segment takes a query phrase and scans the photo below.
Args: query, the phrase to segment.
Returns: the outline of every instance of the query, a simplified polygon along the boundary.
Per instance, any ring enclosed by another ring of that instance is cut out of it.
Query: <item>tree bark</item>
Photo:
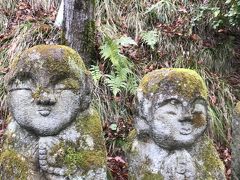
[[[78,52],[87,66],[90,66],[91,62],[93,62],[95,51],[94,44],[95,46],[95,29],[94,14],[95,0],[64,0],[64,11],[63,30],[65,34],[66,43]]]

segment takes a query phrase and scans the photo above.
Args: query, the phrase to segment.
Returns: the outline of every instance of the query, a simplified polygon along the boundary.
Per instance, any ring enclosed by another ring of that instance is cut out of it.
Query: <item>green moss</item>
[[[217,177],[213,176],[217,173],[215,172],[222,172],[224,175],[224,167],[223,163],[220,159],[217,152],[214,147],[212,140],[211,140],[207,137],[205,137],[203,144],[203,145],[201,148],[200,157],[203,161],[203,166],[199,166],[199,170],[202,171],[203,171],[203,173],[202,177],[204,177],[207,179],[213,179]]]
[[[236,114],[236,115],[240,116],[240,100],[236,105],[234,110]]]
[[[149,172],[146,172],[143,177],[142,180],[164,180],[164,178],[161,174],[157,174]]]
[[[62,82],[64,85],[66,89],[70,89],[79,90],[80,89],[80,85],[78,81],[77,81],[73,79],[70,78],[66,79]]]
[[[84,41],[83,42],[86,52],[92,53],[92,52],[94,48],[95,34],[94,36],[95,32],[95,28],[96,29],[95,25],[95,21],[93,20],[87,20],[87,21],[84,26],[84,33],[83,31],[84,36],[82,37],[84,37]]]
[[[50,76],[61,77],[61,76],[66,77],[74,77],[81,80],[83,74],[90,75],[86,68],[82,59],[77,52],[70,48],[66,46],[60,45],[38,45],[24,51],[21,55],[14,60],[11,66],[10,72],[8,73],[6,82],[10,80],[16,76],[18,72],[22,71],[27,72],[34,72],[43,68],[46,68]]]
[[[97,112],[95,111],[91,111],[89,114],[84,117],[80,117],[77,121],[77,125],[78,131],[84,133],[84,135],[88,135],[94,139],[94,149],[104,149],[105,151],[105,146],[103,137],[101,121],[99,116]]]
[[[2,177],[8,179],[26,180],[28,175],[28,168],[27,161],[13,150],[5,150],[0,156],[0,166],[1,172],[0,174],[3,173]]]
[[[67,165],[70,170],[74,169],[74,167],[78,167],[82,169],[86,172],[92,169],[94,170],[95,169],[104,167],[105,164],[106,166],[106,157],[105,159],[106,154],[102,151],[98,150],[100,151],[92,150],[94,151],[87,150],[77,151],[71,148],[68,148],[66,152],[66,155],[64,159],[64,163]]]
[[[195,113],[194,112],[192,121],[195,128],[198,128],[203,126],[206,122],[206,117],[201,113]]]
[[[91,169],[102,168],[106,166],[106,152],[104,140],[102,134],[102,128],[100,119],[98,114],[94,111],[90,111],[90,112],[83,116],[78,118],[76,122],[77,130],[77,131],[81,132],[81,136],[78,143],[76,144],[70,144],[65,142],[60,148],[64,147],[64,153],[63,161],[69,169],[70,171],[77,167],[81,168],[82,169],[86,172],[90,170]],[[88,149],[84,149],[85,145],[84,144],[80,145],[82,142],[83,144],[85,139],[82,137],[86,137],[87,135],[93,139],[94,146],[92,150]],[[55,150],[56,153],[59,150]]]
[[[137,136],[137,132],[134,128],[129,134],[127,138],[127,143],[123,146],[125,147],[123,147],[125,151],[131,151],[132,144],[134,140]]]
[[[163,175],[159,172],[158,173],[154,173],[148,170],[149,164],[150,164],[150,160],[146,158],[144,162],[141,163],[141,167],[140,165],[139,168],[135,169],[137,170],[131,173],[130,171],[129,175],[129,179],[131,180],[135,180],[137,179],[136,177],[142,176],[141,179],[144,180],[164,180],[164,179]]]
[[[32,98],[37,99],[38,99],[43,91],[43,88],[40,86],[38,86],[32,94]]]
[[[207,88],[202,78],[194,71],[189,69],[175,68],[161,68],[163,69],[153,71],[144,76],[139,86],[145,94],[150,93],[156,93],[161,92],[167,94],[171,93],[172,94],[180,95],[188,99],[190,99],[196,96],[200,96],[206,99],[207,99]]]

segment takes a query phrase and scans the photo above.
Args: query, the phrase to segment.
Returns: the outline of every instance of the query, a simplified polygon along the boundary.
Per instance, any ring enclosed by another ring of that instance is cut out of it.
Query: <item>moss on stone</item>
[[[237,103],[234,110],[236,114],[236,115],[240,116],[240,101],[238,102]]]
[[[70,170],[75,168],[73,167],[78,167],[82,169],[86,172],[92,169],[102,168],[105,167],[106,163],[106,152],[104,140],[102,132],[102,128],[100,118],[97,112],[92,110],[88,111],[90,112],[82,116],[78,117],[77,121],[76,122],[77,131],[81,132],[81,136],[79,140],[82,143],[84,143],[84,138],[88,136],[92,138],[94,143],[93,150],[88,149],[84,149],[84,144],[81,147],[79,143],[78,146],[74,145],[65,144],[64,161],[64,162],[68,167]]]
[[[206,117],[201,113],[195,113],[194,112],[192,121],[195,128],[198,128],[203,126],[206,122]]]
[[[78,89],[80,89],[80,85],[78,81],[77,81],[73,79],[70,78],[66,79],[62,82],[64,85],[66,89],[80,90]]]
[[[26,72],[30,72],[34,73],[34,71],[44,68],[48,70],[49,75],[54,77],[55,76],[59,77],[60,76],[66,77],[71,76],[75,77],[80,80],[84,74],[89,76],[89,73],[86,68],[82,59],[77,52],[69,47],[61,45],[38,45],[24,51],[23,53],[12,62],[10,72],[6,76],[6,86],[17,74],[17,73],[22,71]]]
[[[202,171],[203,173],[201,177],[203,177],[206,179],[213,179],[217,178],[216,175],[217,174],[224,174],[224,165],[222,161],[220,159],[217,152],[214,147],[212,140],[205,136],[204,139],[201,149],[200,154],[199,152],[200,157],[203,161],[203,165],[199,166],[199,171]]]
[[[88,135],[94,139],[94,149],[101,149],[105,150],[105,146],[103,137],[101,121],[99,116],[97,112],[94,110],[90,110],[90,112],[88,115],[81,117],[78,119],[77,120],[77,125],[78,131],[84,134],[84,135]]]
[[[32,98],[35,99],[39,99],[40,96],[43,91],[43,90],[42,86],[37,86],[37,87],[33,93],[32,91]]]
[[[84,34],[83,38],[84,36],[84,41],[83,41],[85,49],[86,49],[86,52],[88,52],[92,53],[94,45],[95,37],[94,35],[96,27],[95,26],[95,21],[93,20],[87,20],[84,26]]]
[[[28,168],[27,161],[13,150],[5,150],[0,156],[0,176],[2,171],[4,174],[5,175],[1,178],[13,179],[20,180],[26,180],[28,175]]]
[[[164,180],[164,178],[161,174],[157,174],[149,172],[146,172],[143,177],[142,180]]]
[[[94,151],[87,150],[77,151],[71,148],[68,148],[66,152],[66,154],[64,158],[64,163],[67,165],[70,170],[74,169],[74,167],[77,167],[84,170],[86,172],[92,169],[93,170],[98,168],[102,168],[104,167],[106,163],[105,159],[106,154],[103,151],[99,150],[92,150]]]
[[[126,143],[123,148],[124,148],[125,151],[130,152],[131,150],[132,144],[134,140],[137,136],[137,132],[136,129],[134,129],[131,131],[130,132],[127,138]]]
[[[207,99],[207,88],[202,78],[194,71],[189,69],[177,68],[161,68],[163,69],[153,71],[144,76],[141,82],[139,87],[145,94],[152,93],[156,93],[160,92],[164,94],[169,94],[180,95],[188,99],[190,99],[193,97],[200,96],[204,98],[205,99]]]

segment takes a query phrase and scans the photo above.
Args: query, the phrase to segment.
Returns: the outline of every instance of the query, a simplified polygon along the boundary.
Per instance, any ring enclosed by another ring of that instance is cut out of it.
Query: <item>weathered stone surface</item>
[[[232,143],[231,147],[232,151],[232,179],[235,180],[239,180],[240,178],[240,102],[238,102],[235,107],[233,115],[232,128]]]
[[[68,47],[56,45],[40,45],[29,49],[24,52],[13,61],[10,72],[5,76],[5,83],[8,94],[9,107],[13,117],[10,122],[4,135],[4,142],[3,151],[0,156],[0,176],[3,180],[12,179],[79,179],[98,179],[102,180],[106,179],[106,153],[100,119],[97,113],[90,107],[91,95],[91,78],[80,57],[75,51]]]
[[[218,156],[217,152],[214,148],[212,141],[203,134],[208,124],[207,101],[207,89],[202,79],[195,71],[186,69],[172,69],[166,69],[156,70],[146,75],[141,82],[137,92],[136,105],[137,111],[137,115],[135,119],[135,130],[129,136],[129,142],[127,146],[129,165],[129,175],[130,179],[144,180],[153,179],[159,180],[163,179],[168,180],[182,180],[186,179],[190,180],[201,179],[225,179],[224,170],[224,166]]]

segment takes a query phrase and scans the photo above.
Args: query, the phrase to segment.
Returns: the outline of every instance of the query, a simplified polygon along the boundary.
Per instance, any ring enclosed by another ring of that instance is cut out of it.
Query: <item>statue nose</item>
[[[42,93],[39,97],[39,99],[38,97],[36,103],[39,105],[54,105],[56,102],[56,100],[53,94],[47,93],[46,92]]]
[[[178,121],[182,122],[187,121],[192,121],[192,119],[193,117],[191,112],[185,112],[182,116],[182,118]]]

